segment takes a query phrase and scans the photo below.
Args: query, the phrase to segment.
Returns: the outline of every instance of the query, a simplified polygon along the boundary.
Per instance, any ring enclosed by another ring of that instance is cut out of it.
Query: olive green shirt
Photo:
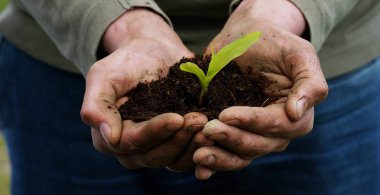
[[[97,61],[97,51],[102,36],[108,25],[127,10],[137,7],[143,7],[151,9],[159,14],[169,22],[178,33],[187,46],[194,51],[200,53],[219,31],[228,17],[230,7],[236,5],[240,1],[220,0],[189,0],[185,1],[173,0],[68,0],[11,0],[9,5],[0,16],[0,31],[5,37],[19,48],[36,58],[60,69],[85,75],[92,64]],[[351,71],[370,61],[380,55],[380,1],[376,0],[291,0],[302,11],[308,23],[311,42],[317,50],[325,76],[329,78]]]

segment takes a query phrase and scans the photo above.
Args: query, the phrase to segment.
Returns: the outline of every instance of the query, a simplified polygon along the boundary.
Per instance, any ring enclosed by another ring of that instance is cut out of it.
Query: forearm
[[[67,0],[63,1],[59,0],[22,0],[23,5],[29,13],[37,22],[49,36],[62,54],[79,68],[83,74],[86,74],[91,64],[98,60],[97,55],[97,50],[104,32],[110,23],[127,11],[136,7],[145,7],[160,13],[165,17],[153,0],[129,1],[131,0],[110,0],[106,1],[98,0]]]
[[[319,50],[328,36],[333,29],[361,0],[308,0],[291,0],[302,12],[305,16],[310,33],[310,40],[315,48]]]
[[[231,7],[235,7],[239,4],[235,11],[240,10],[246,10],[250,9],[253,16],[257,21],[264,20],[274,23],[276,26],[281,27],[289,31],[298,35],[301,35],[307,28],[310,34],[309,40],[318,51],[321,48],[324,42],[332,30],[339,22],[343,18],[361,1],[357,0],[348,0],[344,1],[338,0],[275,0],[234,0]]]
[[[112,23],[109,25],[102,38],[101,45],[106,53],[110,53],[124,46],[133,39],[137,39],[141,38],[148,39],[157,39],[158,37],[162,38],[161,34],[165,34],[172,30],[169,24],[159,15],[151,10],[147,9],[135,9],[127,12],[122,15]]]
[[[302,13],[295,4],[288,0],[245,0],[240,3],[240,5],[236,8],[235,12],[245,12],[251,16],[256,22],[264,21],[265,22],[271,22],[277,26],[282,28],[297,35],[302,35],[306,28],[306,22],[304,17]]]

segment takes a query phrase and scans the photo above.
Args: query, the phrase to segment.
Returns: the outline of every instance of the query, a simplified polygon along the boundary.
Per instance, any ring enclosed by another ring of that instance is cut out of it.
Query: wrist
[[[109,25],[102,37],[101,46],[103,50],[107,53],[111,53],[116,50],[124,46],[129,42],[134,39],[144,38],[151,39],[157,38],[155,32],[157,32],[157,29],[163,29],[167,30],[171,29],[168,23],[159,15],[153,11],[146,9],[142,9],[138,8],[126,12],[113,22]]]
[[[288,0],[243,0],[234,12],[248,12],[249,16],[256,22],[269,22],[287,31],[300,36],[305,32],[306,28],[306,21],[300,9],[294,4]]]

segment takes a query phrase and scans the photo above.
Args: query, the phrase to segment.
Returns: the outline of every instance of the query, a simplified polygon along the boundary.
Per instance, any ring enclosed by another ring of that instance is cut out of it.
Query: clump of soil
[[[224,68],[214,77],[209,86],[203,101],[202,105],[198,105],[198,99],[201,89],[198,78],[194,75],[180,70],[179,65],[184,62],[192,62],[198,65],[205,72],[207,72],[210,57],[197,56],[193,58],[184,58],[170,68],[169,73],[167,77],[149,84],[140,83],[135,89],[126,94],[129,98],[128,102],[120,107],[119,111],[123,120],[143,121],[148,120],[162,113],[174,112],[183,115],[190,112],[200,112],[206,115],[210,119],[218,118],[219,113],[226,108],[233,106],[264,106],[269,104],[275,100],[275,97],[269,97],[263,91],[273,82],[262,74],[249,68],[243,71],[233,62]]]

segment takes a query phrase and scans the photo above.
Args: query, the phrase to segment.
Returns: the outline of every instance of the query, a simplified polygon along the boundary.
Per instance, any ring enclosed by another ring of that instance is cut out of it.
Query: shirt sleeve
[[[229,10],[230,15],[231,14],[241,2],[243,0],[234,0],[230,3]]]
[[[360,0],[290,0],[302,11],[305,17],[307,22],[310,35],[310,40],[313,45],[318,51],[322,46],[329,34],[333,29],[355,6]],[[237,7],[242,0],[233,0],[230,5],[230,13]]]
[[[22,0],[23,5],[26,9],[54,42],[57,47],[62,54],[79,68],[83,75],[86,75],[91,65],[97,61],[97,53],[100,42],[104,32],[109,25],[126,11],[136,7],[142,7],[150,9],[158,13],[171,25],[169,18],[167,17],[153,0]]]
[[[339,22],[352,10],[359,1],[360,0],[291,0],[303,13],[307,21],[310,34],[310,40],[314,47],[318,50],[320,50],[323,44],[330,33]]]

